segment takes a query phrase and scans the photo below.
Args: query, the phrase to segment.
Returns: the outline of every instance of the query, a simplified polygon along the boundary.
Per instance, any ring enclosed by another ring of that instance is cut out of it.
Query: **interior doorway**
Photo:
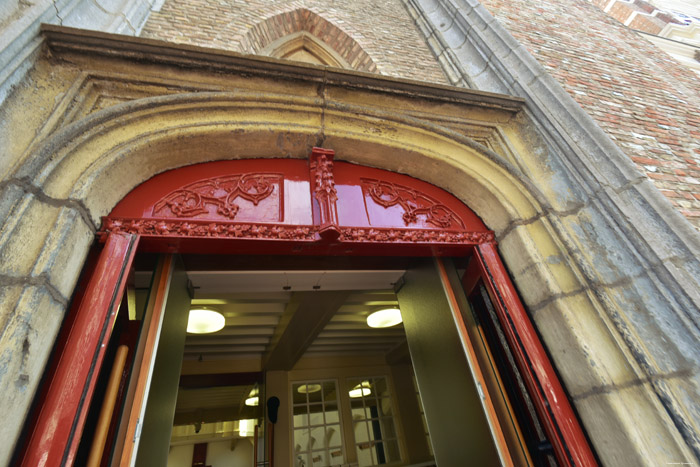
[[[192,296],[188,309],[202,307],[222,313],[227,321],[221,330],[208,334],[187,334],[182,350],[183,358],[167,465],[189,465],[198,445],[206,444],[207,466],[226,461],[226,465],[263,465],[274,449],[277,465],[434,465],[420,410],[402,323],[385,328],[369,328],[366,317],[372,312],[400,306],[394,289],[410,263],[410,258],[353,258],[343,262],[326,258],[258,257],[246,259],[184,255],[183,260]],[[157,255],[135,260],[135,291],[150,288]],[[269,446],[269,416],[265,402],[273,396],[281,399],[273,446]],[[154,439],[145,440],[143,433],[141,442],[150,446],[143,461],[136,460],[136,465],[154,465]],[[152,389],[150,398],[163,399],[164,395]],[[241,428],[244,423],[253,423],[255,427],[247,432]],[[158,350],[169,358],[172,346]],[[410,449],[406,445],[406,433],[411,441]],[[159,380],[168,377],[162,373],[156,376]],[[327,270],[316,269],[325,263]]]

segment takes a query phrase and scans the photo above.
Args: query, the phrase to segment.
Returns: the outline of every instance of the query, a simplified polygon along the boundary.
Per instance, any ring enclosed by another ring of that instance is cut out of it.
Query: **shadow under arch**
[[[324,55],[333,58],[325,63],[334,66],[342,66],[365,72],[377,72],[377,66],[369,55],[365,52],[360,44],[347,33],[321,16],[305,8],[300,8],[272,16],[256,24],[248,31],[242,44],[243,50],[247,52],[284,58],[283,55],[272,53],[289,42],[294,43],[298,42],[299,34],[305,32],[316,41],[308,41],[309,45],[316,51],[320,49],[327,49]],[[317,42],[326,46],[319,46]]]

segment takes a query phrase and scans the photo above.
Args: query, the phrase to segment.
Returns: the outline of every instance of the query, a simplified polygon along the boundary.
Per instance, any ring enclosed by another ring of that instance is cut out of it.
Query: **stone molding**
[[[52,24],[78,27],[100,31],[129,35],[138,35],[149,15],[155,0],[40,0],[25,8],[19,7],[14,15],[0,31],[0,105],[5,101],[14,86],[21,82],[27,72],[32,66],[43,41],[40,31],[41,24]]]

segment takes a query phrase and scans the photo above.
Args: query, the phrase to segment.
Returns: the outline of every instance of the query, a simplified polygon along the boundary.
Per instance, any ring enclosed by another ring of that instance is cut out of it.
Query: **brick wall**
[[[482,0],[482,4],[519,40],[618,144],[621,148],[687,218],[700,230],[700,78],[659,49],[585,0],[549,0],[545,2],[534,2],[527,0]]]
[[[141,36],[182,43],[248,53],[255,53],[270,42],[289,33],[289,22],[319,37],[323,36],[344,58],[351,57],[348,61],[361,71],[375,71],[386,75],[447,84],[445,76],[407,12],[401,0],[387,0],[379,2],[368,0],[343,1],[337,0],[302,0],[288,1],[252,0],[166,0],[161,10],[152,14],[142,32]]]
[[[700,82],[697,76],[660,50],[586,0],[549,0],[545,2],[532,2],[528,0],[482,0],[483,4],[540,62],[602,127],[670,200],[696,227],[700,228]],[[249,53],[255,53],[272,41],[290,32],[289,24],[322,36],[345,57],[351,56],[355,69],[446,84],[445,76],[399,0],[377,2],[366,0],[350,2],[314,0],[279,1],[167,0],[160,12],[153,13],[142,33],[146,37]]]

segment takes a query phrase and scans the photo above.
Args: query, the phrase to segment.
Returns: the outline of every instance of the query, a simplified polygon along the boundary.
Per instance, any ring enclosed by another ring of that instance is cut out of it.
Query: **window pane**
[[[307,393],[310,403],[318,403],[322,402],[322,386],[319,384],[310,384],[306,387],[308,387],[309,392]]]
[[[326,424],[337,423],[339,422],[339,415],[338,411],[337,404],[334,403],[330,404],[325,404],[325,416]]]
[[[309,425],[313,426],[318,425],[323,425],[324,423],[323,410],[323,406],[320,404],[309,405],[309,413],[310,411],[309,420]]]
[[[334,381],[326,382],[323,383],[323,397],[325,402],[334,401],[337,399],[337,392],[336,385]]]
[[[306,453],[296,452],[295,457],[295,467],[307,467],[311,466],[309,455],[310,454]]]
[[[309,426],[309,422],[308,415],[305,413],[301,414],[295,414],[293,417],[293,427],[297,428],[298,427],[305,427]],[[306,410],[306,407],[302,409]]]
[[[384,451],[386,458],[387,463],[395,462],[400,460],[399,448],[397,440],[384,441]]]
[[[306,394],[307,393],[299,392],[300,385],[294,385],[293,388],[292,392],[293,402],[294,405],[305,404],[307,403],[307,399]]]
[[[349,393],[354,427],[358,465],[363,466],[371,466],[400,461],[400,456],[391,400],[388,383],[386,377],[372,377],[370,378],[349,378],[346,383]]]
[[[369,442],[370,441],[369,430],[368,432],[367,422],[363,420],[359,421],[355,421],[354,425],[355,440],[358,445]]]
[[[397,437],[393,418],[391,417],[384,417],[380,419],[380,423],[382,434],[383,439],[392,439]]]
[[[379,405],[381,409],[380,412],[380,416],[389,416],[393,415],[393,410],[392,406],[391,399],[387,398],[382,398],[380,401]]]
[[[299,428],[294,431],[294,453],[295,465],[307,467],[312,466],[322,466],[341,465],[345,463],[342,446],[342,435],[337,400],[337,384],[333,381],[309,381],[292,384],[292,391],[296,391],[293,397],[296,402],[293,407],[293,426]]]
[[[342,445],[342,441],[341,430],[340,425],[330,425],[326,427],[325,439],[324,441],[326,447],[330,449],[335,448],[340,448]]]
[[[327,457],[327,451],[312,451],[312,458],[313,466],[329,467],[330,463]]]
[[[295,452],[301,452],[308,451],[309,442],[310,438],[309,431],[308,429],[295,429],[294,432],[294,440]]]

